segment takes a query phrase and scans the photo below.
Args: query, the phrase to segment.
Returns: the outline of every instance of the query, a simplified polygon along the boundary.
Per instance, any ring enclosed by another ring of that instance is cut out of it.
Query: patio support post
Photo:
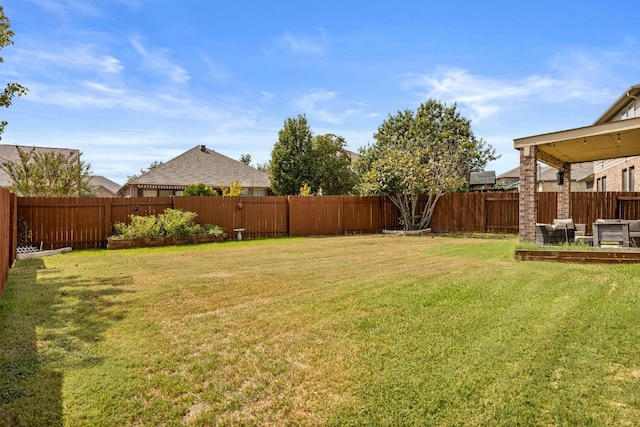
[[[557,215],[559,219],[572,219],[571,198],[571,163],[565,163],[563,168],[559,170],[564,174],[563,184],[559,185],[557,197]]]
[[[525,146],[520,149],[520,183],[519,206],[519,236],[521,242],[535,242],[535,234],[537,218],[536,176],[536,167],[537,161],[536,156],[537,146]]]

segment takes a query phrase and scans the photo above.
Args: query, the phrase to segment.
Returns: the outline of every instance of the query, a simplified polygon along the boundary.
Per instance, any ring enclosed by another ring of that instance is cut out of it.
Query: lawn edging
[[[605,263],[611,264],[630,263],[640,263],[640,251],[620,250],[605,250],[601,251],[591,250],[586,251],[574,250],[542,249],[516,249],[516,258],[523,261],[543,261],[554,262],[577,263],[596,263],[600,264]]]

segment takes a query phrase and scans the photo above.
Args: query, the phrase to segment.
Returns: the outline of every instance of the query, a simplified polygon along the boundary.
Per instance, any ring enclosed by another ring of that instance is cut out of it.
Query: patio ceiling
[[[537,158],[541,161],[555,167],[561,168],[566,163],[577,163],[640,155],[640,118],[634,118],[585,127],[514,139],[514,148],[519,149],[530,146],[536,146],[538,150]]]

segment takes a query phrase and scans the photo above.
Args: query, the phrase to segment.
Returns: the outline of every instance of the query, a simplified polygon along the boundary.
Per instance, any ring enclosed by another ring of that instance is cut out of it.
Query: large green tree
[[[20,97],[27,93],[28,89],[17,83],[13,82],[9,82],[0,94],[0,106],[7,108],[11,105],[13,98],[16,96]],[[0,6],[0,50],[14,43],[12,40],[14,33],[10,28],[10,24],[9,20],[5,14],[2,6]],[[0,137],[8,123],[6,120],[0,120]],[[0,63],[4,62],[4,58],[0,57]]]
[[[470,172],[482,170],[489,161],[496,159],[495,150],[481,139],[476,138],[471,128],[471,122],[459,114],[456,104],[450,107],[436,100],[430,100],[421,104],[415,112],[411,110],[400,111],[383,122],[374,136],[376,142],[361,150],[361,156],[356,167],[360,174],[361,181],[358,186],[361,193],[367,195],[388,195],[399,210],[403,229],[427,229],[439,197],[448,192],[456,192],[468,186]]]
[[[83,197],[95,195],[95,189],[91,183],[91,166],[80,159],[80,153],[73,153],[66,154],[50,151],[37,151],[34,147],[29,150],[23,150],[18,146],[19,161],[5,161],[0,166],[8,174],[12,181],[11,191],[21,196],[56,197]]]
[[[283,128],[279,131],[278,139],[273,148],[269,165],[269,173],[273,192],[277,195],[294,195],[299,193],[301,188],[307,185],[317,194],[346,194],[352,190],[354,183],[354,175],[351,169],[351,159],[347,150],[344,138],[331,134],[314,136],[309,126],[305,115],[300,115],[296,118],[286,118]]]
[[[329,195],[336,195],[347,194],[352,191],[356,181],[356,177],[351,165],[351,158],[350,154],[346,149],[346,142],[343,137],[331,134],[313,136],[312,144],[315,161],[316,173],[316,181],[308,184],[317,192],[321,190],[322,194]]]
[[[274,145],[272,151],[269,171],[272,191],[277,195],[294,195],[298,193],[300,188],[306,183],[310,185],[315,180],[314,173],[315,169],[312,146],[313,136],[305,115],[300,115],[296,118],[287,118],[282,129],[278,133],[278,140]]]

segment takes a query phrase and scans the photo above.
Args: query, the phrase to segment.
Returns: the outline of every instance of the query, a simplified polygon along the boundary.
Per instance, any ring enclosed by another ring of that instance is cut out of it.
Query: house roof
[[[38,152],[52,152],[62,154],[66,156],[73,155],[78,155],[80,154],[79,150],[75,149],[28,146],[24,146],[0,144],[0,164],[7,162],[19,162],[20,160],[18,149],[19,148],[23,151],[29,151],[34,149]],[[12,185],[12,181],[8,174],[0,167],[0,187],[7,188]]]
[[[120,185],[102,176],[91,176],[91,184],[97,187],[102,187],[115,195],[121,187]]]
[[[203,183],[212,187],[217,187],[221,185],[229,185],[231,181],[238,180],[241,187],[246,188],[270,188],[270,181],[267,174],[243,163],[223,155],[203,145],[198,145],[184,153],[154,168],[124,185],[135,185],[142,188],[147,187],[154,187],[167,186],[183,187],[189,184]]]
[[[619,97],[593,124],[596,125],[606,123],[612,121],[615,117],[624,107],[628,106],[631,101],[640,95],[640,84],[637,84],[630,87],[623,93]]]
[[[481,185],[496,184],[496,178],[495,171],[481,171],[477,172],[470,172],[470,185]]]
[[[518,166],[508,171],[503,173],[497,177],[498,179],[509,178],[518,178],[519,180],[520,174],[520,167]]]
[[[571,165],[571,177],[572,181],[587,181],[591,178],[593,178],[594,168],[593,162],[587,162],[583,163],[575,163]],[[537,181],[555,181],[558,169],[548,166],[540,169],[540,172],[537,177]],[[520,178],[520,168],[516,167],[498,176],[498,178]]]
[[[597,119],[594,125],[527,137],[514,139],[514,148],[519,149],[536,146],[538,153],[536,158],[552,166],[561,167],[566,163],[577,163],[640,155],[640,118],[632,118],[623,120],[611,121],[620,111],[622,107],[626,105],[640,93],[640,85],[635,85],[626,90],[606,112]]]

